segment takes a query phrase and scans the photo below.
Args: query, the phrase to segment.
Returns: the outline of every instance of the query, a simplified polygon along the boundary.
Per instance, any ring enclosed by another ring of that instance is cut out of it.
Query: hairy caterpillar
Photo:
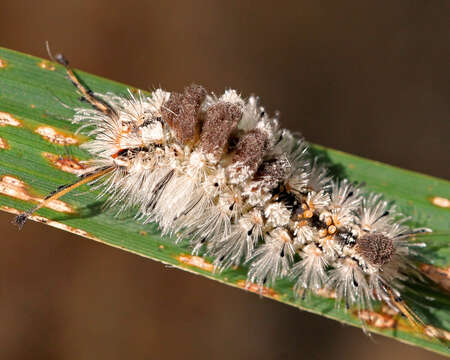
[[[249,264],[248,281],[260,284],[271,284],[281,277],[292,277],[298,291],[330,287],[349,307],[368,308],[374,300],[382,300],[417,323],[418,321],[401,298],[401,282],[413,264],[407,259],[414,244],[408,241],[412,234],[428,230],[407,228],[394,208],[374,193],[363,197],[363,189],[345,180],[339,181],[328,176],[327,169],[310,157],[304,140],[279,127],[278,120],[265,113],[254,96],[245,101],[235,91],[229,90],[219,97],[209,94],[200,86],[190,86],[181,94],[155,90],[151,97],[131,94],[126,98],[108,94],[94,94],[80,84],[64,59],[58,56],[76,86],[95,109],[76,109],[74,121],[88,130],[93,139],[84,146],[94,157],[92,165],[77,183],[60,188],[45,201],[52,200],[83,184],[94,184],[102,189],[110,204],[121,211],[136,207],[138,218],[144,222],[157,221],[165,232],[191,240],[194,253],[202,250],[215,259],[214,264],[218,270],[245,263]],[[34,209],[16,218],[21,226]]]

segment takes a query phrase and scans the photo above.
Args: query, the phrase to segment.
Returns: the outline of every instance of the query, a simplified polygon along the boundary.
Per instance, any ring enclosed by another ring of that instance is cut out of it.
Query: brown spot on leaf
[[[81,174],[85,171],[86,167],[75,159],[73,158],[67,158],[56,155],[51,153],[43,152],[42,155],[56,167],[61,170],[67,172],[77,175]]]
[[[9,149],[9,145],[6,140],[0,137],[0,149],[6,150]]]
[[[396,323],[394,316],[388,314],[382,313],[366,310],[362,310],[354,314],[371,326],[382,329],[389,329],[395,327]]]
[[[450,267],[444,268],[442,268],[427,264],[421,264],[420,266],[420,270],[442,288],[449,292],[450,292]]]
[[[199,268],[200,269],[211,272],[214,270],[214,266],[210,263],[205,260],[204,258],[187,254],[182,254],[176,257],[176,259],[180,262],[187,265]]]
[[[280,295],[274,290],[270,288],[253,283],[250,283],[244,280],[239,280],[237,283],[238,286],[251,292],[253,292],[261,295],[278,299],[280,298]]]
[[[336,299],[336,294],[335,290],[324,288],[319,288],[321,289],[314,290],[314,293],[319,296],[321,296],[327,298],[331,298]]]
[[[383,303],[381,307],[381,313],[392,316],[396,316],[399,315],[399,312],[388,306],[387,304]]]
[[[8,65],[8,63],[5,59],[1,58],[0,59],[0,69],[2,68],[6,68]]]
[[[26,184],[22,181],[12,176],[8,175],[5,175],[0,178],[0,194],[15,198],[21,200],[25,201],[42,202],[43,200],[42,198],[31,195],[27,189]],[[69,205],[64,202],[60,200],[53,200],[48,203],[46,207],[55,211],[67,213],[73,213],[74,211]]]
[[[46,60],[42,60],[42,61],[38,63],[38,66],[43,69],[46,70],[54,71],[55,70],[55,66],[53,64]]]
[[[17,119],[11,114],[6,112],[0,112],[0,126],[13,126],[18,127],[22,126],[21,122]]]
[[[437,196],[432,198],[431,197],[431,201],[433,205],[444,208],[450,208],[450,200],[446,198]]]
[[[424,331],[424,333],[428,336],[433,338],[437,338],[443,340],[450,341],[450,332],[449,332],[445,330],[428,325],[429,326],[425,326]]]
[[[57,132],[54,128],[47,126],[40,126],[34,131],[43,137],[45,139],[50,142],[60,145],[74,145],[78,143],[77,139],[71,136],[69,136],[60,132]]]

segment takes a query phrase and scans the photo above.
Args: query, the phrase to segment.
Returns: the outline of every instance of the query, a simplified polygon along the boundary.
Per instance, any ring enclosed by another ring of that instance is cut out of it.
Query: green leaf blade
[[[43,153],[61,155],[69,150],[72,157],[81,160],[89,158],[86,153],[72,145],[66,147],[49,142],[35,131],[41,126],[49,126],[67,136],[72,136],[81,142],[87,139],[74,133],[78,127],[70,122],[73,112],[70,108],[83,106],[71,83],[65,77],[64,69],[58,65],[31,56],[0,48],[0,60],[7,65],[0,68],[0,112],[11,114],[22,126],[0,126],[0,138],[7,142],[7,149],[0,149],[0,178],[10,176],[23,182],[26,187],[24,191],[32,198],[43,197],[60,185],[76,181],[76,175],[62,171],[44,157]],[[85,186],[81,197],[71,192],[61,199],[75,210],[72,215],[44,208],[37,214],[51,225],[76,233],[82,236],[216,280],[229,285],[242,288],[246,277],[246,268],[242,267],[220,273],[213,273],[209,258],[190,258],[190,250],[186,243],[176,246],[171,238],[161,236],[155,224],[143,225],[130,218],[115,219],[110,212],[102,211],[102,202],[97,199],[97,193],[89,192]],[[450,199],[450,185],[447,181],[401,169],[319,146],[313,146],[313,150],[318,152],[340,168],[339,173],[354,181],[365,182],[367,189],[385,194],[386,198],[395,201],[402,210],[413,218],[412,225],[430,227],[437,234],[423,237],[428,246],[421,253],[423,262],[443,268],[450,267],[449,226],[450,208],[439,205],[435,198]],[[349,324],[361,327],[360,322],[354,314],[335,307],[335,299],[313,295],[308,301],[303,301],[294,295],[291,281],[281,280],[271,289],[266,289],[264,295],[284,303]],[[401,319],[396,329],[370,327],[371,331],[444,354],[450,354],[444,344],[415,333]],[[450,332],[450,316],[448,294],[441,293],[439,303],[429,305],[428,311],[436,326]],[[129,87],[118,83],[81,72],[77,72],[81,79],[95,91],[101,93],[109,92],[124,94]],[[14,196],[0,195],[0,208],[13,213],[28,209],[35,203],[31,200],[21,200]],[[418,288],[420,296],[437,295],[430,289]]]

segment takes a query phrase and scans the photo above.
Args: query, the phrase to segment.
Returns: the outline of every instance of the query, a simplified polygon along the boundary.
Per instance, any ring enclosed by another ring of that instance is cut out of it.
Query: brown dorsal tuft
[[[218,102],[218,103],[208,108],[206,112],[199,144],[200,149],[206,153],[213,154],[216,159],[220,158],[227,147],[230,136],[237,126],[242,116],[242,110],[238,105],[227,102]]]
[[[393,240],[381,234],[367,234],[356,239],[356,251],[360,254],[369,262],[374,265],[384,265],[390,261],[395,251]]]
[[[207,94],[206,90],[202,87],[198,85],[192,84],[184,89],[184,94],[172,93],[169,99],[162,109],[162,116],[163,118],[175,133],[177,140],[184,144],[193,143],[197,140],[200,132],[200,128],[199,109]]]
[[[236,149],[232,159],[232,164],[230,168],[230,178],[238,181],[242,181],[253,176],[262,162],[266,149],[267,151],[268,136],[266,133],[258,129],[254,129],[249,131],[240,137],[236,146]]]
[[[288,160],[285,156],[279,156],[274,158],[263,161],[255,174],[254,179],[258,181],[262,181],[264,187],[271,189],[275,188],[286,179],[291,169],[291,166]]]

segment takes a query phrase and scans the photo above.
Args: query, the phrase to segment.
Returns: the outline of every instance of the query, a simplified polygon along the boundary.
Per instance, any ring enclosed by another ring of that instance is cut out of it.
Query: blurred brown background
[[[311,141],[413,170],[448,178],[449,173],[449,36],[450,4],[449,0],[397,1],[205,1],[140,1],[98,0],[92,1],[1,1],[0,6],[0,45],[46,58],[44,41],[49,40],[54,50],[64,52],[75,67],[141,88],[161,86],[170,90],[178,90],[193,81],[218,92],[229,86],[240,89],[243,94],[258,93],[269,111],[281,110],[283,123],[289,128],[300,131]],[[31,222],[19,233],[9,222],[11,215],[1,213],[0,218],[0,359],[230,359],[440,359],[436,355],[375,335],[372,340],[356,329],[180,271],[166,268],[160,264]]]

